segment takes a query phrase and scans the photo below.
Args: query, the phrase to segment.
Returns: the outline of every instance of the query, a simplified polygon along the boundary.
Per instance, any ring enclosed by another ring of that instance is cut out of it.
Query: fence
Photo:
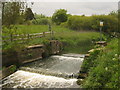
[[[26,40],[30,39],[39,38],[46,37],[48,33],[49,34],[53,34],[53,32],[42,32],[44,33],[39,33],[29,34],[25,34],[15,35],[11,34],[8,36],[2,36],[3,40],[1,41],[6,42],[10,42],[11,40],[11,42],[15,41]]]

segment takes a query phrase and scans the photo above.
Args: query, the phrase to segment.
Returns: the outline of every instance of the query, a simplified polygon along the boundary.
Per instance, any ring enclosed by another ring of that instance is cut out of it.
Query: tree
[[[20,19],[24,19],[25,18],[21,18],[23,12],[21,10],[25,11],[23,10],[27,7],[24,6],[26,6],[25,2],[2,2],[2,26],[3,24],[2,28],[2,32],[5,37],[7,36],[8,37],[9,36],[12,42],[13,34],[17,34],[18,32],[17,31],[17,27],[14,25],[19,24],[20,20]],[[9,42],[7,41],[8,42],[4,42],[4,45],[8,45]],[[2,37],[3,41],[7,39],[8,38],[3,38]]]
[[[109,15],[114,16],[117,18],[118,18],[118,11],[113,11],[109,13]]]
[[[63,22],[66,22],[68,18],[67,11],[68,10],[62,9],[58,9],[60,10],[56,10],[52,17],[52,21],[56,23],[58,25],[59,25]]]
[[[21,15],[21,9],[26,8],[24,7],[25,3],[23,2],[2,2],[3,9],[2,10],[2,23],[3,25],[7,25],[8,26],[13,25],[19,22],[19,19]]]
[[[25,14],[25,21],[31,20],[34,19],[34,15],[31,9],[32,8],[27,8]]]

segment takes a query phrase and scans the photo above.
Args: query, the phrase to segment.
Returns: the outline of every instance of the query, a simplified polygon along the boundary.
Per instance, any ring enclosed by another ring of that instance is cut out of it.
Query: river
[[[79,70],[80,70],[80,66],[81,66],[84,59],[84,55],[76,54],[65,54],[61,55],[54,55],[48,58],[39,60],[29,63],[25,64],[19,68],[16,72],[5,78],[1,81],[3,83],[0,86],[4,88],[79,88],[79,84],[78,86],[77,83],[76,83]]]

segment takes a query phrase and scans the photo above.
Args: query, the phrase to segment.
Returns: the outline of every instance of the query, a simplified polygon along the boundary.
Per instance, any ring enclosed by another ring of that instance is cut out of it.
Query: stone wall
[[[62,43],[60,41],[56,40],[51,40],[50,42],[51,50],[51,54],[59,54],[62,50],[63,46],[62,48]]]

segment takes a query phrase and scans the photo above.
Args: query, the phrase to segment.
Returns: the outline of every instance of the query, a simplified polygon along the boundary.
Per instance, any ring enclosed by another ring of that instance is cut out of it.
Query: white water
[[[3,82],[4,84],[1,86],[5,87],[20,88],[69,88],[73,87],[71,88],[79,87],[76,83],[77,79],[66,79],[53,76],[48,76],[35,73],[28,72],[20,70],[19,70],[5,79],[8,79]]]
[[[74,79],[72,78],[66,79],[62,77],[58,77],[51,74],[50,75],[46,73],[42,74],[34,73],[35,72],[30,72],[22,70],[19,70],[17,71],[4,79],[3,81],[2,79],[2,84],[1,86],[5,88],[77,88],[79,87],[76,82],[77,80],[75,77]],[[33,62],[24,66],[24,68],[28,68],[28,66],[30,66],[29,69],[34,70],[32,71],[37,70],[39,70],[41,73],[43,69],[44,72],[46,72],[46,70],[52,72],[56,72],[57,74],[61,73],[61,74],[65,73],[69,74],[73,73],[77,73],[80,69],[80,65],[82,64],[83,58],[81,55],[75,55],[77,56],[70,54],[71,55],[67,54],[65,54],[61,56],[56,55],[51,57],[46,60],[47,61],[42,60],[42,62],[40,61]]]

